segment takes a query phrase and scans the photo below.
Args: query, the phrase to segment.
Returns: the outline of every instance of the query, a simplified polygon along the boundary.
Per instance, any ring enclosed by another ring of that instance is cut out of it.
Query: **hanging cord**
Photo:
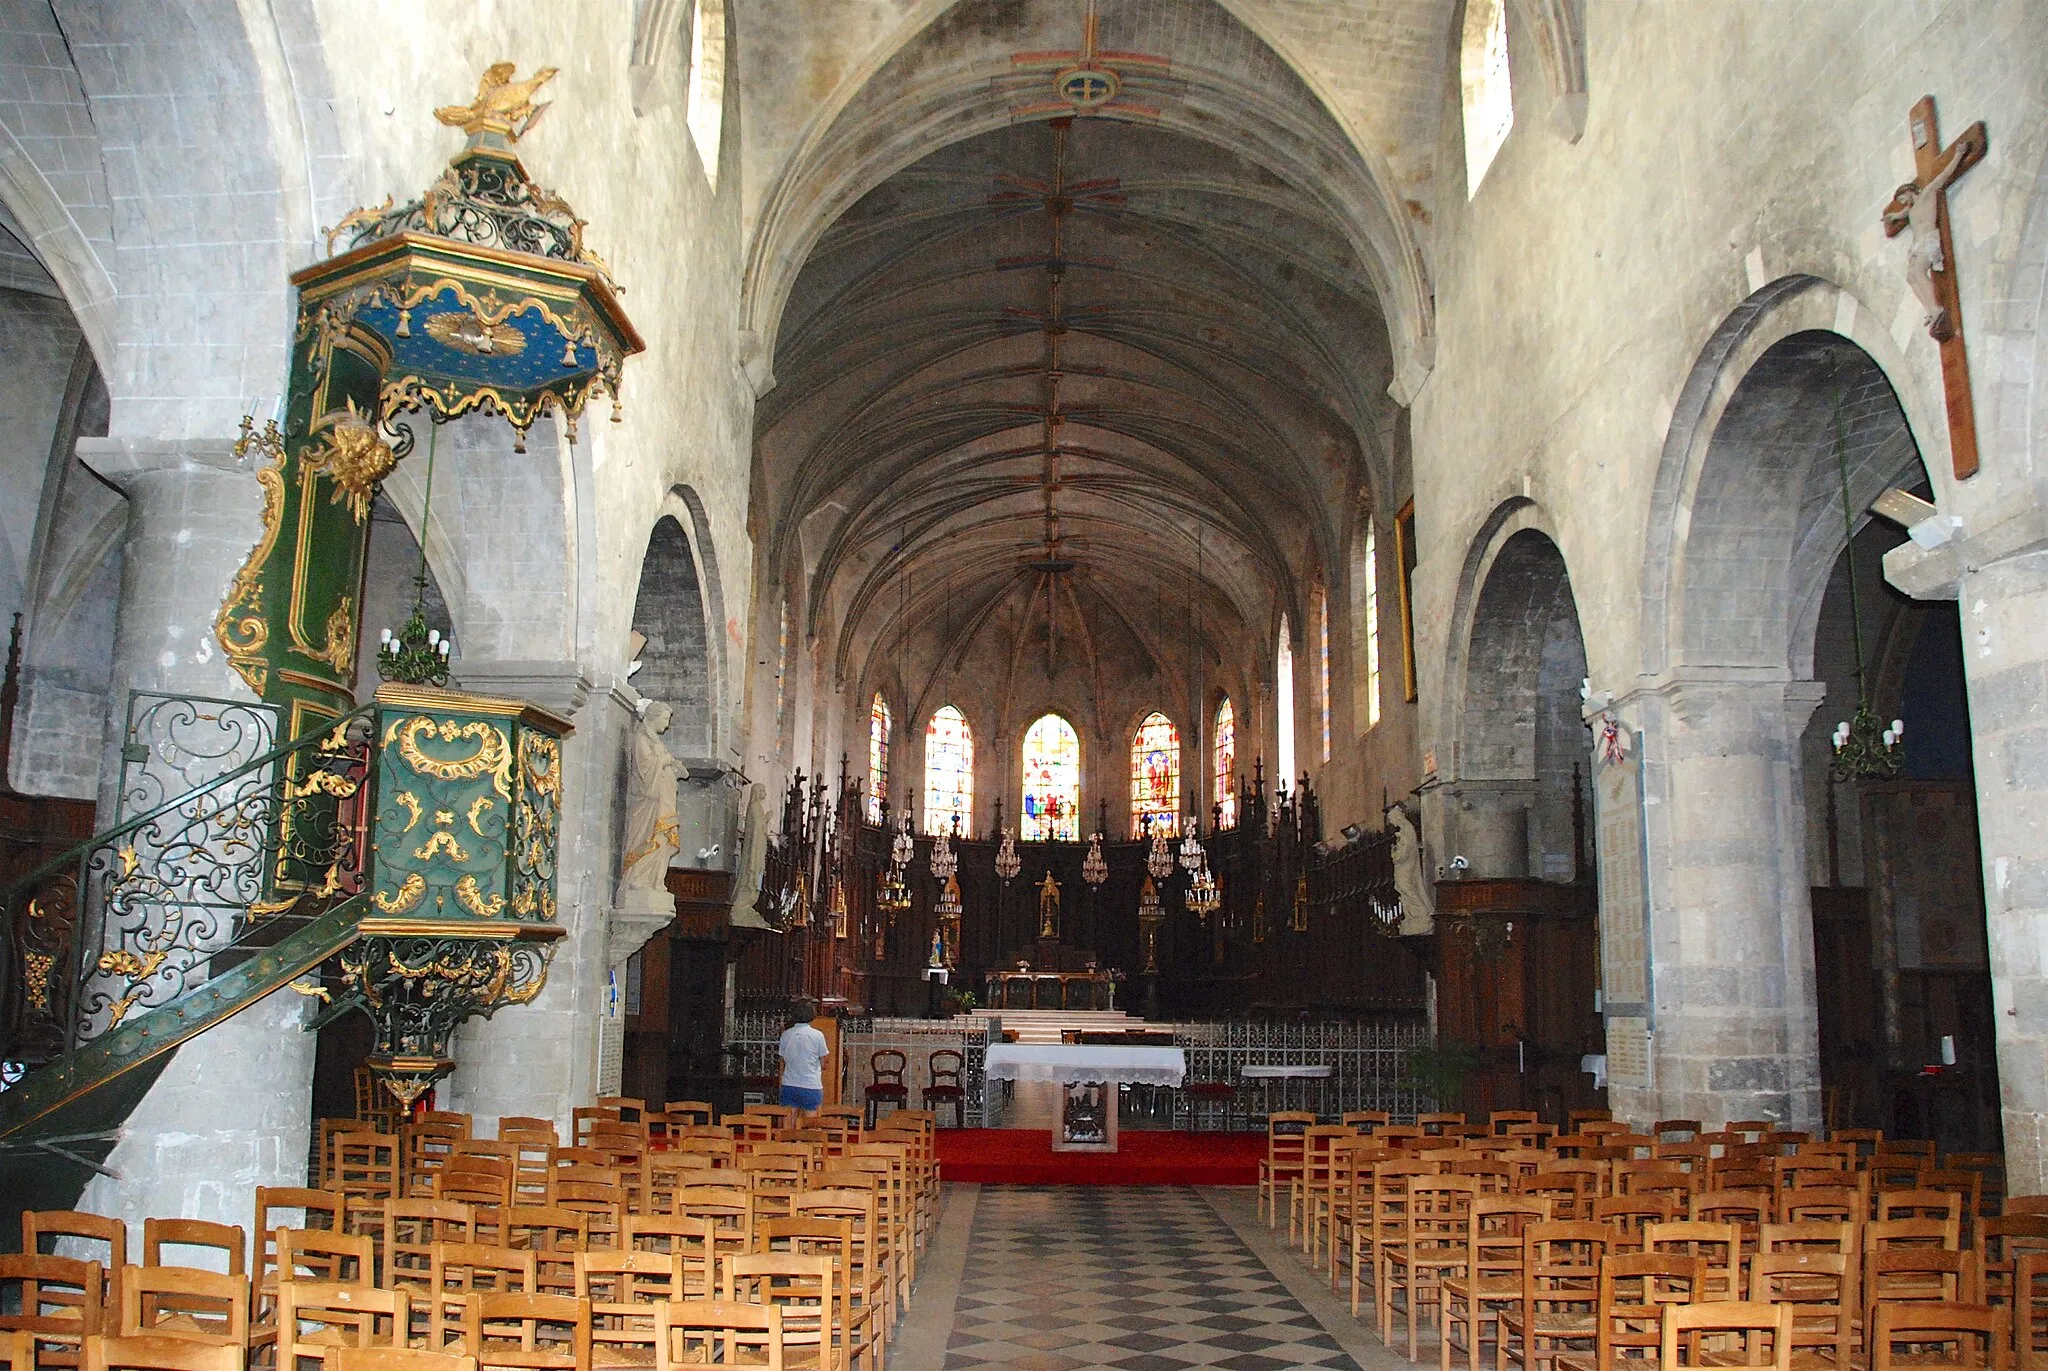
[[[1859,707],[1866,702],[1864,667],[1865,656],[1861,625],[1859,592],[1853,541],[1855,532],[1854,515],[1849,492],[1845,432],[1843,413],[1844,390],[1837,384],[1832,419],[1835,455],[1838,472],[1845,533],[1845,547],[1854,657],[1854,665]]]
[[[414,616],[424,618],[424,596],[428,578],[427,548],[430,528],[431,499],[440,424],[430,419],[429,449],[420,527],[420,559],[415,581],[415,597]]]

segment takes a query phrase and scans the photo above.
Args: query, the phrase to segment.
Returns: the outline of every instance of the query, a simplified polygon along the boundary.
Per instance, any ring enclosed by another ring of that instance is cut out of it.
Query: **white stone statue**
[[[1434,909],[1433,888],[1428,875],[1419,836],[1403,807],[1391,804],[1384,813],[1395,834],[1392,856],[1395,888],[1402,905],[1402,919],[1398,930],[1401,936],[1427,934],[1434,931]]]
[[[672,712],[668,704],[652,700],[643,707],[629,752],[624,847],[617,903],[621,906],[646,902],[649,894],[673,907],[666,886],[666,869],[680,849],[678,808],[679,766],[662,738],[672,722]]]

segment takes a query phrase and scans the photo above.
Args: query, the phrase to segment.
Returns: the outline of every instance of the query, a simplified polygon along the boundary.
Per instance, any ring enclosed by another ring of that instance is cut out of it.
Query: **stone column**
[[[1801,1130],[1820,1125],[1820,1082],[1803,796],[1798,774],[1800,733],[1823,692],[1817,682],[1689,680],[1640,691],[1620,703],[1620,714],[1643,731],[1645,849],[1651,959],[1651,1083],[1647,1090],[1625,1091],[1630,1121],[1647,1127],[1654,1116],[1697,1118],[1711,1128],[1736,1119],[1770,1119]]]
[[[545,989],[531,1005],[505,1008],[488,1019],[472,1019],[456,1034],[456,1071],[442,1089],[449,1108],[473,1114],[480,1134],[494,1134],[496,1119],[507,1115],[552,1118],[565,1141],[570,1136],[571,1110],[595,1099],[599,1046],[607,989],[610,910],[616,876],[616,845],[622,782],[622,753],[634,718],[626,692],[610,682],[599,688],[578,662],[464,661],[457,664],[458,688],[527,700],[573,721],[575,732],[563,743],[564,809],[557,861],[559,922],[568,930],[556,947]]]
[[[130,691],[141,690],[254,700],[213,639],[213,621],[232,578],[259,538],[262,498],[252,461],[239,463],[231,454],[232,437],[209,439],[86,438],[77,443],[80,460],[127,495],[129,506],[101,788],[101,825],[110,824]],[[125,1126],[106,1164],[119,1178],[95,1177],[85,1189],[83,1208],[135,1222],[147,1216],[197,1218],[245,1225],[252,1187],[305,1184],[315,1039],[299,1030],[308,1015],[304,999],[282,990],[180,1047]]]
[[[1968,539],[1925,549],[1909,541],[1886,555],[1886,577],[1903,592],[1924,599],[1959,597],[1972,735],[2007,1179],[2010,1194],[2048,1193],[2048,630],[2048,512],[2034,506]]]

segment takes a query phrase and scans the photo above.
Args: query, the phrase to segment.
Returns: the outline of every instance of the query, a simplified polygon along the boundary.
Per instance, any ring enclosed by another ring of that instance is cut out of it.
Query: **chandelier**
[[[433,423],[429,431],[429,447],[420,525],[420,559],[415,579],[415,600],[411,615],[397,631],[384,627],[377,656],[378,671],[386,682],[443,687],[447,686],[454,639],[426,626],[425,607],[428,567],[426,547],[430,529],[431,502],[439,423]],[[241,454],[251,424],[244,419],[245,441],[236,445],[237,456]]]
[[[1017,851],[1014,836],[1011,830],[1004,828],[1002,832],[1001,844],[994,860],[995,871],[1005,884],[1017,876],[1021,869],[1021,858]]]
[[[902,877],[902,870],[893,866],[878,878],[877,907],[891,919],[909,909],[911,904],[910,893]]]
[[[1192,874],[1206,867],[1205,850],[1196,838],[1195,823],[1191,820],[1179,852],[1179,861],[1182,869]]]
[[[1220,888],[1206,862],[1204,862],[1194,871],[1187,899],[1188,907],[1205,921],[1221,906]]]
[[[1091,834],[1090,847],[1081,867],[1083,879],[1093,888],[1099,888],[1108,878],[1109,873],[1102,846],[1104,835],[1099,831]]]
[[[1151,835],[1151,844],[1146,863],[1147,871],[1155,882],[1165,882],[1174,872],[1175,862],[1164,826],[1155,827],[1149,819],[1146,825]]]
[[[893,839],[891,851],[891,862],[899,871],[908,867],[914,857],[914,839],[909,805],[907,801]]]
[[[934,879],[942,883],[949,882],[957,870],[957,855],[953,852],[947,831],[942,829],[933,839],[930,861],[930,870]]]
[[[1857,779],[1889,779],[1897,775],[1904,761],[1903,738],[1903,719],[1894,719],[1886,728],[1866,701],[1861,701],[1852,719],[1838,724],[1831,740],[1833,759],[1830,764],[1830,777],[1837,781]]]

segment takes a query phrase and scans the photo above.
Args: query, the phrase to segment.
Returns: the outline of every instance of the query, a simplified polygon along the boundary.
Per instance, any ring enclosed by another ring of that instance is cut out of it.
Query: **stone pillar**
[[[1974,758],[2005,1155],[2009,1194],[2048,1194],[2048,631],[2048,512],[2032,507],[1968,540],[1926,548],[1907,542],[1885,556],[1887,579],[1916,599],[1959,597]]]
[[[76,447],[81,461],[126,494],[129,506],[101,788],[101,825],[111,822],[129,694],[135,689],[254,700],[213,639],[213,622],[230,581],[259,538],[262,497],[253,466],[231,456],[232,438],[177,440],[86,438]],[[106,1163],[119,1179],[95,1177],[80,1203],[89,1210],[134,1221],[148,1216],[200,1218],[245,1225],[253,1186],[297,1186],[305,1184],[315,1038],[298,1030],[308,1014],[304,999],[282,990],[180,1047],[125,1126]]]
[[[1816,682],[1692,681],[1643,690],[1620,702],[1620,715],[1643,732],[1645,848],[1651,958],[1651,1079],[1647,1089],[1617,1086],[1617,1112],[1646,1127],[1657,1117],[1695,1117],[1711,1128],[1736,1119],[1770,1119],[1796,1129],[1817,1129],[1821,1121],[1818,1043],[1799,737],[1823,690]]]
[[[615,880],[623,752],[634,717],[627,693],[614,683],[597,689],[581,664],[570,662],[463,661],[456,668],[460,689],[527,700],[571,720],[575,729],[563,747],[564,810],[557,859],[559,920],[568,931],[556,946],[545,989],[531,1005],[507,1007],[488,1019],[472,1019],[456,1033],[456,1070],[442,1088],[447,1107],[475,1115],[479,1134],[494,1134],[496,1119],[507,1115],[552,1118],[564,1139],[570,1136],[571,1110],[596,1099],[600,1033],[607,991],[610,910]]]

